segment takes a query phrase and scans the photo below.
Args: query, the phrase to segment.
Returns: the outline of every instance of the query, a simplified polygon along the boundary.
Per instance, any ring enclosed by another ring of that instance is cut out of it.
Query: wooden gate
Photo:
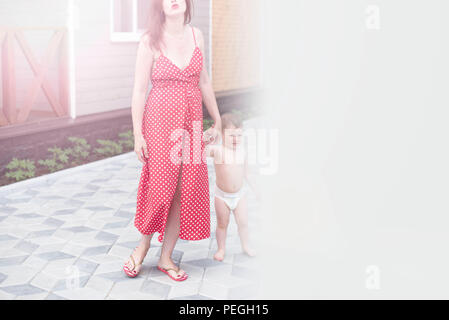
[[[68,57],[67,28],[16,28],[10,29],[4,28],[0,28],[0,42],[2,57],[2,72],[1,77],[3,92],[2,108],[0,110],[0,127],[5,126],[22,123],[27,121],[40,89],[42,89],[56,117],[61,117],[69,114],[69,80]],[[16,42],[17,42],[34,74],[34,78],[27,90],[23,105],[17,107],[16,94],[16,83],[15,60]],[[39,63],[24,37],[23,33],[27,31],[35,31],[38,30],[53,30],[54,32],[41,62]],[[49,66],[59,52],[59,59],[58,69],[59,77],[59,93],[57,93],[50,82],[47,78]]]

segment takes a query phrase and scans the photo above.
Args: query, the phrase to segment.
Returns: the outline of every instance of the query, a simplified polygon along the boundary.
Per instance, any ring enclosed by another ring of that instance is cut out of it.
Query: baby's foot
[[[248,247],[244,247],[243,250],[243,252],[247,254],[248,256],[253,257],[256,255],[255,249],[254,251],[253,249]]]
[[[214,256],[214,259],[218,261],[223,261],[225,253],[226,252],[222,249],[221,249],[217,250],[217,251]]]

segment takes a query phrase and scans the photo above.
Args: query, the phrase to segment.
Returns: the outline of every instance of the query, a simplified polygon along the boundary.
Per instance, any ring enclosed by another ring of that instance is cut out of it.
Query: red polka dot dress
[[[152,87],[145,106],[142,124],[142,132],[148,148],[149,157],[145,159],[140,178],[137,195],[137,204],[134,225],[143,234],[160,233],[158,240],[162,242],[167,218],[175,191],[179,175],[181,187],[180,211],[180,229],[179,238],[186,240],[200,240],[210,237],[210,206],[208,172],[206,159],[203,153],[205,145],[202,139],[203,128],[202,97],[199,85],[200,73],[203,66],[203,55],[196,42],[194,30],[192,26],[193,38],[195,42],[195,48],[190,60],[189,65],[181,69],[162,53],[158,58],[151,74]]]

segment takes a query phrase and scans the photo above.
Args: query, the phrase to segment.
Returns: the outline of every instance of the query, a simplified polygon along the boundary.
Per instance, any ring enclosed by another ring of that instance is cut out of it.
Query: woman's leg
[[[135,270],[138,274],[140,271],[141,267],[140,263],[142,262],[146,255],[150,247],[151,240],[154,234],[155,233],[148,235],[142,235],[140,242],[138,246],[132,254],[134,260],[136,264],[139,264],[137,266],[133,266],[133,264],[130,257],[126,263],[126,264],[129,270]]]
[[[215,234],[217,242],[217,251],[214,256],[215,260],[221,261],[224,259],[225,251],[225,246],[228,224],[229,226],[230,211],[225,202],[217,197],[215,197],[215,208],[217,220],[216,234]]]
[[[158,265],[164,268],[176,268],[176,264],[172,261],[171,256],[179,236],[180,222],[180,211],[181,189],[181,185],[180,181],[181,177],[181,174],[179,174],[178,179],[176,190],[174,195],[168,215],[164,233],[164,238],[162,246],[160,259]],[[180,278],[185,272],[181,268],[178,273],[172,270],[169,271],[172,276]]]

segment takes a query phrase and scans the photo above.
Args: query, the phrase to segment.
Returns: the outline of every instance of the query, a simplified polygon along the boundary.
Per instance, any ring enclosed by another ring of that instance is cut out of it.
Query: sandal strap
[[[177,273],[178,273],[180,269],[179,270],[179,266],[178,268],[167,267],[169,268],[160,267],[166,271],[170,271],[171,270],[176,272]]]
[[[134,270],[136,268],[136,264],[134,259],[131,253],[130,258],[133,264],[133,266],[132,270]]]
[[[130,258],[133,264],[133,266],[132,270],[133,270],[138,266],[142,265],[143,261],[144,260],[140,261],[142,262],[136,263],[134,258],[133,257],[131,253]]]

